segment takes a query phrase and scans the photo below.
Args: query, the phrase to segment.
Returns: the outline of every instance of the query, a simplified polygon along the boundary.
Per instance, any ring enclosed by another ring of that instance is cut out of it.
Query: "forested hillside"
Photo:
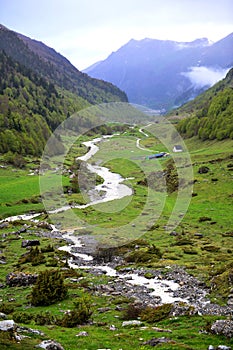
[[[100,80],[94,79],[80,72],[65,58],[52,49],[43,44],[25,37],[10,30],[0,25],[0,139],[0,153],[4,153],[11,152],[20,154],[24,156],[28,155],[39,156],[43,150],[46,141],[51,133],[61,122],[72,114],[85,107],[95,104],[109,102],[128,101],[125,93],[111,84]],[[54,152],[59,153],[60,149],[59,141],[56,145]]]
[[[127,98],[126,94],[110,83],[105,82],[101,80],[94,79],[76,69],[68,60],[53,49],[48,47],[41,42],[36,41],[8,29],[1,25],[0,26],[0,50],[4,50],[6,54],[16,61],[49,80],[60,87],[73,92],[93,104],[114,101],[121,101],[126,102]]]
[[[9,151],[18,153],[24,155],[40,155],[51,132],[55,129],[61,122],[66,117],[83,107],[89,105],[86,101],[74,94],[67,92],[59,92],[55,86],[42,77],[23,66],[15,62],[4,53],[0,53],[0,74],[1,78],[0,83],[0,153],[5,153]]]
[[[179,132],[188,137],[197,136],[202,140],[214,140],[212,139],[222,140],[228,138],[233,139],[233,68],[228,73],[225,79],[224,79],[202,94],[192,101],[178,109],[176,113],[180,115],[185,112],[192,115],[184,119],[179,122],[178,127]]]

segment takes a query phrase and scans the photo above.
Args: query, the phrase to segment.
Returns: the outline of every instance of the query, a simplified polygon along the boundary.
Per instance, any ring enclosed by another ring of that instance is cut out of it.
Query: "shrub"
[[[23,255],[19,258],[18,264],[22,264],[30,262],[33,266],[36,266],[45,263],[45,257],[41,252],[37,246],[35,248],[31,248],[29,253],[27,253]]]
[[[142,311],[142,307],[139,305],[131,304],[130,303],[124,311],[122,317],[123,320],[133,320],[137,319],[140,315]]]
[[[33,318],[34,318],[33,315],[30,314],[25,312],[14,312],[13,314],[13,318],[15,322],[20,323],[26,324],[30,323]]]
[[[42,326],[45,325],[52,325],[56,324],[57,321],[55,317],[49,312],[45,312],[45,313],[36,314],[35,318],[34,316],[35,324],[38,325]]]
[[[50,305],[64,299],[67,294],[67,288],[64,284],[64,279],[58,271],[53,271],[45,270],[38,275],[37,281],[32,290],[30,297],[32,305],[37,306],[43,306]]]
[[[0,305],[0,312],[4,313],[5,314],[9,314],[13,312],[14,312],[15,306],[14,304],[10,303],[4,303]]]
[[[140,314],[141,320],[144,321],[151,323],[157,322],[164,319],[168,317],[172,309],[173,305],[171,304],[164,304],[154,308],[152,307],[146,307]]]
[[[63,327],[67,327],[70,328],[75,327],[79,325],[87,323],[90,318],[92,314],[91,305],[90,299],[87,297],[83,297],[74,301],[74,309],[64,315],[64,317],[60,320],[59,321],[59,325]]]

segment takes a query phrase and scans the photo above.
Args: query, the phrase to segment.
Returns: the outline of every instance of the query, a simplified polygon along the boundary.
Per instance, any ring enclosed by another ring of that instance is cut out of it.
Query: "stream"
[[[71,268],[81,268],[105,274],[113,278],[114,287],[116,292],[121,294],[127,291],[127,295],[138,296],[138,298],[149,303],[157,300],[157,304],[166,303],[173,303],[179,301],[196,304],[200,302],[203,306],[209,302],[205,299],[206,293],[205,289],[201,288],[196,281],[194,282],[189,275],[180,270],[177,272],[169,272],[171,269],[168,265],[167,272],[163,277],[156,274],[149,278],[144,277],[145,271],[130,268],[123,271],[116,269],[117,263],[107,263],[98,264],[90,254],[85,254],[85,238],[82,242],[80,238],[74,235],[74,230],[62,232],[63,239],[68,243],[58,249],[70,253],[70,257],[68,263]],[[132,195],[132,189],[121,183],[125,180],[119,174],[113,173],[107,168],[87,163],[90,170],[103,178],[104,182],[89,193],[90,202],[84,205],[80,205],[73,207],[82,209],[95,204],[106,202]],[[87,162],[99,149],[97,144],[112,136],[104,136],[90,141],[84,142],[84,145],[88,148],[88,152],[83,156],[77,159]],[[40,216],[41,212],[34,214],[28,214],[9,217],[1,221],[29,220],[36,221],[36,217]],[[52,229],[51,235],[56,236],[56,232],[61,235],[61,232],[53,225],[51,225]],[[48,213],[55,213],[70,209],[70,205]],[[100,198],[98,191],[105,192],[104,196]],[[190,300],[190,292],[192,296],[192,300]],[[184,284],[185,288],[181,289]],[[189,291],[194,288],[192,292]]]

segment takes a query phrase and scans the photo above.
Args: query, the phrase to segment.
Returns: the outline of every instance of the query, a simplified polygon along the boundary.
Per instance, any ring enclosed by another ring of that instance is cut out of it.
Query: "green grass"
[[[154,220],[155,226],[148,230],[143,227],[138,228],[143,235],[144,243],[138,243],[141,251],[146,251],[153,243],[162,253],[162,258],[128,265],[149,268],[162,268],[169,265],[177,265],[186,266],[187,271],[203,280],[210,286],[214,278],[217,285],[210,295],[213,301],[224,303],[231,287],[226,274],[232,270],[233,262],[233,246],[231,233],[233,225],[232,208],[233,191],[232,186],[233,172],[229,166],[233,161],[233,141],[229,140],[218,142],[213,141],[203,142],[196,139],[185,140],[193,163],[195,184],[193,190],[195,194],[183,219],[176,229],[177,236],[172,236],[164,229],[176,200],[176,193],[166,196],[163,211],[159,218]],[[145,324],[145,329],[123,328],[121,317],[122,313],[115,309],[118,297],[101,296],[77,283],[72,283],[68,277],[65,282],[69,285],[68,299],[45,308],[41,307],[30,308],[28,297],[31,287],[1,288],[1,298],[5,303],[11,298],[15,299],[16,311],[35,314],[41,312],[49,311],[55,315],[61,315],[61,311],[72,308],[73,298],[89,294],[93,303],[93,324],[71,329],[55,326],[37,326],[32,322],[26,326],[42,330],[49,339],[56,339],[68,350],[82,349],[95,350],[99,348],[108,348],[114,350],[151,349],[142,343],[154,337],[167,337],[172,339],[174,343],[159,345],[162,350],[179,349],[206,350],[210,344],[216,346],[221,344],[233,346],[233,340],[203,332],[208,324],[216,319],[216,316],[186,316],[171,318],[152,324]],[[125,178],[130,178],[125,182],[134,189],[134,196],[109,203],[74,211],[75,215],[86,222],[87,229],[96,234],[112,228],[112,235],[121,233],[134,236],[131,223],[141,212],[148,194],[147,187],[139,183],[149,173],[155,169],[159,169],[164,165],[164,161],[146,161],[144,158],[149,152],[136,148],[136,137],[131,135],[116,137],[102,144],[100,149],[91,162],[101,160],[103,165],[120,174]],[[43,210],[42,203],[32,204],[31,199],[40,194],[38,176],[28,176],[28,170],[16,170],[8,166],[7,170],[0,168],[0,180],[1,198],[0,217],[22,213],[32,210]],[[2,237],[0,252],[6,259],[6,264],[1,265],[0,276],[0,283],[5,283],[6,274],[14,270],[33,272],[51,268],[44,264],[33,266],[29,263],[18,266],[19,257],[26,251],[21,246],[21,240],[37,238],[38,227],[33,226],[19,239],[13,234],[8,234],[22,228],[22,222],[0,230]],[[34,337],[23,340],[21,344],[14,344],[7,339],[0,339],[1,349],[30,349],[40,341],[41,337]],[[92,286],[111,282],[111,278],[104,276],[95,276],[84,270],[82,279]],[[141,146],[161,151],[163,146],[152,138],[143,138]],[[46,238],[40,238],[42,248],[51,243],[55,247],[64,243]],[[56,174],[48,173],[47,190],[52,190]],[[159,333],[153,330],[154,326],[173,330],[172,333]],[[76,151],[75,147],[66,159],[67,166],[71,165]],[[133,248],[126,245],[118,251],[123,255],[129,253]],[[203,165],[211,168],[207,174],[199,174],[198,169]],[[151,198],[147,210],[152,214],[155,208],[150,206],[156,196],[160,200],[157,195]],[[75,337],[83,329],[89,333],[89,337]],[[110,306],[110,311],[100,314],[97,308]],[[65,258],[64,253],[54,252],[60,261]],[[71,195],[68,200],[80,200],[79,195]],[[53,254],[45,253],[46,264]],[[112,332],[109,328],[113,323],[118,330]],[[63,177],[63,184],[67,185],[69,181],[68,177]],[[56,216],[57,220],[63,219],[64,212]],[[207,217],[211,220],[200,221],[200,217]],[[69,224],[69,215],[67,215],[67,228]],[[26,198],[29,203],[22,203]],[[203,234],[200,238],[196,233]],[[123,226],[129,222],[130,226]],[[4,233],[9,235],[4,238]]]

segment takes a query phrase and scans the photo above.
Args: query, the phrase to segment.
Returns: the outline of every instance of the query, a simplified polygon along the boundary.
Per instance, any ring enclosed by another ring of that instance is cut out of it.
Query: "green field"
[[[159,171],[165,167],[170,158],[150,161],[145,158],[150,152],[136,148],[136,140],[139,135],[135,130],[135,135],[129,134],[117,136],[106,142],[101,143],[100,150],[91,161],[98,162],[127,179],[125,183],[133,189],[134,195],[119,200],[82,209],[77,209],[56,215],[55,220],[63,220],[67,213],[67,228],[69,224],[69,212],[84,222],[88,232],[97,235],[104,232],[113,234],[111,238],[116,242],[122,234],[133,240],[136,229],[139,234],[137,242],[138,248],[136,254],[130,243],[115,251],[124,258],[129,257],[132,261],[124,266],[148,269],[162,269],[166,266],[178,265],[185,266],[188,272],[196,276],[210,286],[216,283],[209,296],[212,301],[224,304],[232,287],[229,277],[232,273],[233,259],[232,229],[233,225],[232,209],[233,191],[232,185],[233,171],[233,141],[209,142],[201,142],[193,138],[186,142],[192,161],[194,186],[190,205],[183,219],[174,230],[176,234],[172,235],[165,228],[177,198],[176,192],[170,194],[153,191],[148,192],[148,188],[144,180],[154,170]],[[1,290],[0,312],[4,310],[4,305],[11,305],[13,309],[8,314],[10,318],[32,315],[33,320],[19,323],[32,328],[40,329],[45,333],[45,337],[36,335],[24,339],[20,344],[14,343],[8,338],[1,335],[1,349],[31,349],[43,339],[56,339],[67,350],[83,349],[94,350],[102,348],[116,350],[151,349],[142,343],[148,340],[165,336],[173,341],[158,347],[167,350],[173,349],[206,350],[210,344],[217,346],[221,344],[233,346],[232,340],[208,333],[209,325],[221,316],[189,316],[171,317],[152,323],[144,322],[143,327],[122,328],[123,311],[131,301],[117,296],[97,295],[94,286],[111,283],[112,277],[94,275],[86,270],[64,270],[66,254],[56,249],[65,243],[60,240],[38,236],[39,228],[36,224],[28,223],[31,227],[25,232],[21,232],[19,237],[14,232],[21,229],[26,222],[18,221],[0,230],[1,237],[1,258],[7,262],[1,266],[0,283],[4,284],[6,276],[11,271],[18,271],[30,273],[53,269],[61,270],[68,288],[68,295],[65,300],[46,307],[30,307],[29,302],[31,287],[6,287]],[[43,204],[40,200],[39,175],[29,176],[29,169],[33,169],[33,163],[28,163],[26,169],[16,169],[9,165],[0,169],[1,204],[0,209],[1,218],[31,211],[43,211]],[[62,327],[55,325],[41,325],[36,323],[35,319],[46,312],[55,317],[60,317],[63,310],[72,309],[74,299],[89,295],[92,306],[92,323],[73,328]],[[22,259],[26,249],[21,247],[21,239],[39,239],[41,244],[39,249],[53,246],[53,250],[43,253],[43,259],[36,264],[28,262],[22,263]],[[151,136],[147,138],[142,138],[140,145],[149,148],[151,152],[167,150],[162,144]],[[62,176],[50,169],[46,176],[48,190],[53,191],[55,178]],[[75,147],[66,160],[66,167],[70,167],[79,147]],[[81,193],[65,196],[66,201],[81,202]],[[151,255],[150,250],[153,246],[160,251],[161,257]],[[157,218],[154,208],[155,201],[161,206],[161,212]],[[172,333],[160,333],[153,328],[171,329]],[[63,185],[69,185],[70,178],[65,174],[62,178]],[[204,165],[210,170],[202,175],[198,172]],[[131,224],[141,215],[143,220],[137,224],[136,228]],[[82,331],[89,332],[87,337],[75,336]],[[110,307],[104,314],[98,311],[103,307]],[[143,227],[149,216],[151,224]],[[116,331],[109,330],[111,325],[115,325]],[[41,221],[50,219],[43,215]],[[78,282],[73,282],[71,278],[76,278]],[[54,159],[53,168],[58,160]]]

